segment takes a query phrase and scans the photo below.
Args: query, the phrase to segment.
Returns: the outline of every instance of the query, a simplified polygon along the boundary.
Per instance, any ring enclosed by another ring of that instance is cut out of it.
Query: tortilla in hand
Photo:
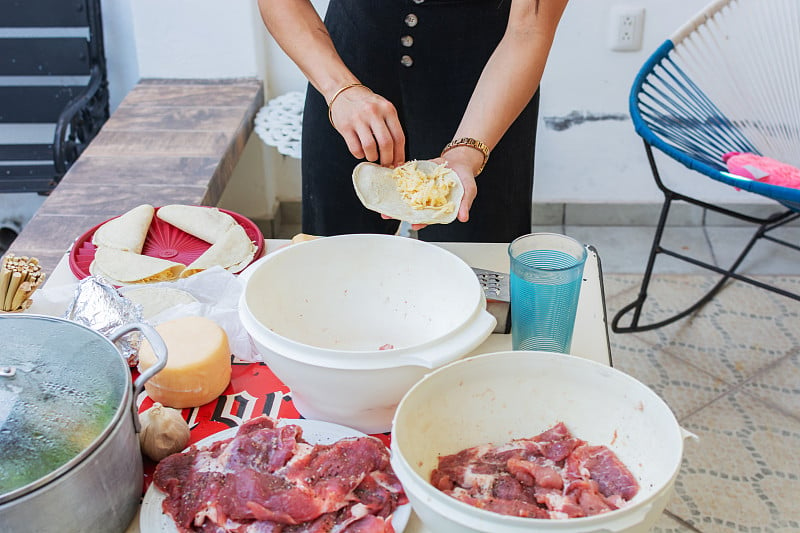
[[[226,231],[215,243],[196,259],[181,273],[181,277],[187,277],[203,270],[219,265],[233,273],[237,273],[245,268],[253,258],[257,248],[240,224],[235,224]]]
[[[230,228],[237,224],[234,218],[216,208],[186,205],[174,204],[161,207],[156,214],[157,217],[187,233],[211,244],[215,244],[226,232]]]
[[[432,161],[410,161],[393,169],[366,162],[358,164],[353,171],[353,183],[359,199],[369,209],[396,219],[414,224],[446,224],[455,220],[464,192],[462,183],[455,172],[444,165],[440,165]]]
[[[177,279],[186,267],[182,264],[164,259],[106,247],[101,247],[96,250],[94,259],[90,265],[90,274],[106,277],[110,282],[117,284],[142,283],[165,281],[169,281]]]
[[[132,252],[137,254],[141,253],[154,213],[154,206],[147,204],[143,204],[132,209],[122,215],[103,224],[96,230],[92,237],[92,244],[98,247],[105,247]]]

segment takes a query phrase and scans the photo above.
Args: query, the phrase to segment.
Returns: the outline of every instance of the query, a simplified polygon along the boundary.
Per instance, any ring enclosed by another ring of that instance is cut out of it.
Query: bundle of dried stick
[[[0,278],[0,311],[22,311],[28,308],[33,303],[29,296],[44,282],[45,274],[42,270],[36,258],[23,256],[17,257],[9,253],[3,260]]]

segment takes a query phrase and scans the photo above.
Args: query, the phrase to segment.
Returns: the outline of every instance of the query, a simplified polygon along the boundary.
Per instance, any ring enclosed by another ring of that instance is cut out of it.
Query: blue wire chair
[[[639,293],[636,300],[621,309],[612,320],[612,330],[619,333],[652,330],[674,322],[701,308],[732,278],[798,300],[800,296],[736,272],[757,241],[764,239],[800,251],[800,247],[769,234],[800,217],[800,190],[766,183],[731,174],[724,163],[723,155],[730,152],[747,152],[770,157],[791,165],[800,166],[800,0],[718,0],[713,2],[666,41],[650,56],[637,74],[630,93],[629,106],[636,132],[642,139],[655,182],[665,197]],[[662,239],[669,210],[674,201],[681,201],[756,225],[757,229],[738,257],[729,268],[725,269],[664,247]],[[661,253],[720,274],[721,278],[710,290],[689,307],[667,318],[648,324],[640,324],[656,259]],[[661,179],[654,155],[653,147],[692,170],[716,181],[775,200],[781,210],[768,217],[753,216],[730,206],[726,208],[671,189]],[[620,325],[626,315],[631,315],[627,325]]]

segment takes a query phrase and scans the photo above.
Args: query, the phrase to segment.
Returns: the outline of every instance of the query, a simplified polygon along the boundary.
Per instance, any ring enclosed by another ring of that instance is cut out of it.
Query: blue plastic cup
[[[573,332],[584,267],[587,255],[586,247],[571,237],[553,233],[533,233],[516,238],[509,246],[512,346],[514,350],[537,350],[564,353],[569,353]]]

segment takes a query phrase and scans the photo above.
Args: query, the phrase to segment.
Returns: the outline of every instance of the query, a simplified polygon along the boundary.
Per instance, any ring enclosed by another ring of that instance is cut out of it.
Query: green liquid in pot
[[[116,405],[95,405],[84,422],[77,424],[71,420],[69,427],[63,427],[59,416],[37,423],[33,428],[29,418],[27,422],[10,418],[0,431],[0,447],[2,451],[0,463],[0,494],[6,493],[26,485],[44,477],[62,466],[86,449],[107,426],[116,409]]]
[[[31,490],[37,482],[48,482],[74,465],[69,464],[90,453],[110,431],[115,417],[125,406],[124,398],[130,389],[130,369],[115,347],[99,333],[69,321],[48,317],[16,315],[0,315],[0,366],[6,370],[0,378],[0,502],[15,498]]]

